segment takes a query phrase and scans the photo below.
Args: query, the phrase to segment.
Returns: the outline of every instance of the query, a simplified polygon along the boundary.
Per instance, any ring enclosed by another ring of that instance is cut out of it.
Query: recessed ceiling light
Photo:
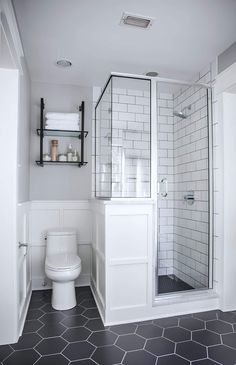
[[[158,76],[158,72],[154,71],[149,71],[151,72],[147,72],[146,75],[146,76],[153,77],[157,77]]]
[[[120,24],[120,25],[124,25],[141,28],[145,29],[149,28],[152,24],[154,20],[155,19],[150,17],[134,14],[124,12],[121,19]]]
[[[65,68],[70,67],[72,66],[72,62],[68,60],[64,59],[63,59],[56,61],[56,65],[59,67]]]

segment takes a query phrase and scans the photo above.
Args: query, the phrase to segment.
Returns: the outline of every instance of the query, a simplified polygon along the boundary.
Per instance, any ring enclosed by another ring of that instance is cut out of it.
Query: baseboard
[[[38,277],[32,279],[32,290],[43,290],[50,289],[52,288],[51,281],[45,277]],[[88,274],[80,274],[79,278],[76,280],[75,285],[76,287],[85,286],[90,286],[90,275]]]

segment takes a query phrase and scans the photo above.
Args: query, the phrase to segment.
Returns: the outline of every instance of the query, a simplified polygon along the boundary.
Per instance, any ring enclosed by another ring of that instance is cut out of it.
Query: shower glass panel
[[[111,197],[111,170],[112,154],[111,141],[112,105],[112,84],[110,79],[107,84],[103,92],[95,109],[95,118],[96,122],[95,129],[95,149],[96,155],[95,164],[96,168],[95,181],[96,196],[102,198]]]
[[[96,197],[105,198],[146,198],[151,196],[151,182],[150,178],[151,172],[151,92],[151,81],[146,79],[140,79],[132,77],[111,76],[96,106],[96,122],[95,126],[96,134],[96,145],[95,149],[96,159]]]
[[[157,202],[158,213],[157,218],[157,233],[158,241],[157,248],[156,293],[160,294],[198,289],[209,288],[209,271],[211,267],[209,220],[210,214],[210,200],[209,157],[210,153],[209,142],[209,136],[208,89],[197,85],[189,86],[171,83],[157,82],[157,119],[158,123],[157,144],[157,168],[159,192]]]

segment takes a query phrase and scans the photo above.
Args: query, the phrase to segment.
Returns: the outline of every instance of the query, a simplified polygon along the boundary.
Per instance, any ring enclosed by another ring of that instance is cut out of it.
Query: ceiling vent
[[[124,25],[134,27],[143,28],[141,29],[146,29],[150,28],[153,23],[154,20],[155,19],[150,17],[134,14],[124,12],[121,19],[120,25]]]

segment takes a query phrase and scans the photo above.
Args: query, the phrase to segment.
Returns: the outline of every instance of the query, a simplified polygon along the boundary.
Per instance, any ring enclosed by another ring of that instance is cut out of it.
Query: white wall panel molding
[[[66,229],[70,228],[76,230],[78,235],[78,253],[82,261],[82,271],[76,282],[77,287],[78,286],[90,285],[91,265],[90,266],[91,256],[92,226],[91,221],[90,203],[88,200],[74,201],[66,201],[32,201],[30,204],[30,216],[29,239],[31,248],[32,264],[32,283],[33,289],[39,289],[50,288],[51,284],[45,275],[44,268],[46,244],[45,238],[48,230],[57,228]]]

